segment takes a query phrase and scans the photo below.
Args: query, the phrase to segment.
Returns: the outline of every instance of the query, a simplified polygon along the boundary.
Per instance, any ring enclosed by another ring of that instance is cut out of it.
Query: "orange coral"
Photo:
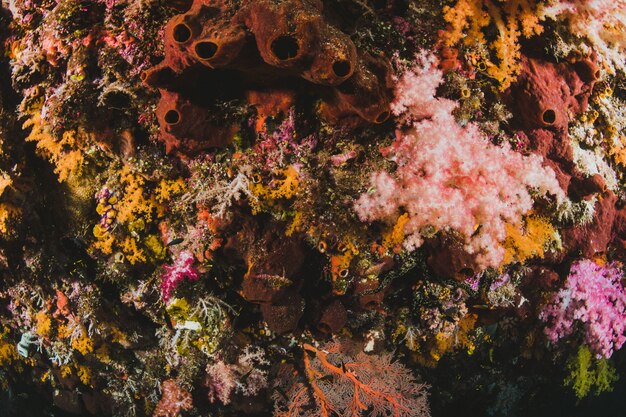
[[[37,142],[37,148],[40,153],[55,165],[55,173],[57,173],[59,182],[66,181],[71,174],[77,172],[83,164],[84,160],[83,153],[80,149],[87,141],[91,140],[92,135],[84,131],[66,131],[62,133],[61,137],[57,137],[51,132],[49,127],[41,116],[40,106],[31,110],[30,118],[23,124],[23,128],[32,128],[25,140]]]
[[[506,225],[507,237],[502,244],[506,251],[501,265],[506,265],[512,262],[517,261],[523,263],[528,259],[535,257],[543,258],[547,244],[559,241],[558,233],[548,220],[544,218],[531,216],[527,218],[523,229],[509,224]]]
[[[539,22],[542,15],[538,6],[531,0],[510,0],[500,4],[491,0],[459,0],[453,7],[444,7],[444,17],[449,25],[449,30],[443,33],[443,40],[446,46],[453,47],[462,41],[468,47],[483,47],[488,45],[484,32],[491,23],[497,30],[499,36],[489,45],[495,54],[496,61],[485,57],[484,68],[487,74],[499,81],[501,90],[507,89],[514,80],[519,71],[520,47],[519,40],[522,36],[526,38],[542,33],[543,29]]]

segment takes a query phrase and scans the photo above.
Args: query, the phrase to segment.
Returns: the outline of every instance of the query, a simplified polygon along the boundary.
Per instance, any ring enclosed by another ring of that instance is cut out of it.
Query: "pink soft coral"
[[[174,380],[170,379],[169,380],[163,381],[161,386],[163,394],[161,399],[154,410],[153,417],[175,417],[179,416],[182,410],[191,410],[193,406],[191,393],[179,387],[177,383]]]
[[[193,266],[195,260],[193,254],[187,251],[183,251],[178,256],[175,262],[172,266],[163,266],[167,273],[163,273],[161,286],[163,299],[167,302],[169,299],[172,293],[180,283],[186,278],[191,281],[196,281],[199,279],[199,275],[197,271]]]
[[[505,223],[518,224],[521,216],[530,210],[534,204],[527,188],[535,188],[541,196],[549,191],[560,199],[565,197],[552,170],[542,166],[542,158],[536,155],[524,156],[511,150],[507,144],[500,146],[493,145],[476,124],[470,123],[464,127],[458,124],[452,114],[458,103],[448,99],[435,97],[436,89],[442,80],[442,74],[435,66],[435,58],[424,53],[417,57],[417,65],[405,71],[396,84],[396,98],[391,108],[405,128],[396,132],[396,141],[382,152],[399,166],[393,175],[386,172],[375,172],[371,178],[373,191],[361,196],[354,207],[363,221],[383,220],[393,222],[405,211],[411,217],[403,229],[407,237],[403,244],[409,251],[422,245],[421,231],[427,228],[438,230],[455,230],[465,238],[465,251],[475,255],[480,267],[498,266],[503,259],[504,249],[498,244],[506,238]]]
[[[619,350],[626,340],[624,333],[626,329],[626,290],[620,282],[623,277],[623,273],[616,263],[601,266],[590,260],[582,260],[572,265],[565,287],[555,294],[540,314],[540,318],[549,323],[545,330],[546,335],[550,341],[555,342],[572,334],[575,329],[574,323],[580,324],[584,333],[584,340],[595,353],[609,359],[614,350]]]

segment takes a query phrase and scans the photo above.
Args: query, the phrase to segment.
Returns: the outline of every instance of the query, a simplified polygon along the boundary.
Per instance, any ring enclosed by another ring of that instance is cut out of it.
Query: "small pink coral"
[[[192,253],[188,251],[182,251],[179,255],[175,262],[172,266],[163,266],[166,271],[162,276],[162,281],[161,286],[163,299],[167,302],[169,299],[172,293],[176,288],[185,278],[191,281],[196,281],[199,279],[199,275],[197,271],[193,266],[195,259]]]
[[[174,380],[170,379],[162,382],[162,397],[153,414],[153,417],[176,417],[180,415],[181,410],[191,410],[193,406],[191,394],[185,390],[179,387],[177,383]]]
[[[615,350],[619,350],[626,340],[624,333],[626,329],[626,290],[620,282],[624,275],[616,262],[603,266],[599,265],[590,260],[584,259],[572,265],[565,287],[555,294],[540,314],[540,318],[549,324],[545,329],[545,333],[550,341],[556,342],[572,334],[576,328],[575,324],[579,324],[583,331],[585,343],[598,355],[609,358]]]

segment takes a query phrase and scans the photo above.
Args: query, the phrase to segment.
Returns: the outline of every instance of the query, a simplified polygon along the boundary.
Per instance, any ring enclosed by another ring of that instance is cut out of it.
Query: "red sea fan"
[[[274,395],[275,403],[275,417],[328,417],[332,415],[344,416],[399,417],[426,417],[430,415],[427,399],[426,385],[416,383],[410,371],[398,362],[393,362],[389,354],[379,355],[370,355],[360,352],[353,357],[340,351],[340,344],[332,344],[323,349],[319,349],[309,344],[304,344],[304,366],[307,382],[300,382],[295,371],[284,368],[278,379],[280,385],[276,387]]]

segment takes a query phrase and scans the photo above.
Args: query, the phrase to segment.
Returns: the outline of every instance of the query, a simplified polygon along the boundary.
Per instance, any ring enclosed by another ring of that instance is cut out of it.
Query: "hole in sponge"
[[[349,62],[345,60],[341,60],[335,62],[332,67],[334,74],[339,77],[344,77],[350,74],[351,68],[351,66]]]
[[[180,122],[181,117],[179,112],[176,110],[171,110],[167,111],[164,117],[165,122],[170,125],[174,125]]]
[[[200,59],[205,60],[211,59],[216,53],[218,49],[218,45],[216,43],[209,41],[203,41],[205,42],[200,42],[196,44],[194,48],[196,54]]]
[[[318,323],[317,328],[324,333],[331,334],[333,333],[331,327],[324,323]]]
[[[390,112],[388,111],[384,111],[379,114],[376,119],[376,123],[382,123],[386,121],[390,116]]]
[[[272,42],[271,46],[271,50],[278,59],[283,61],[288,60],[294,58],[298,55],[299,49],[298,41],[294,36],[284,35],[277,38]]]
[[[542,117],[542,121],[547,125],[551,125],[555,123],[556,121],[556,112],[552,109],[548,109],[543,112]]]
[[[191,37],[191,29],[186,25],[181,23],[175,26],[173,32],[173,36],[174,40],[178,43],[184,43],[188,41]]]

